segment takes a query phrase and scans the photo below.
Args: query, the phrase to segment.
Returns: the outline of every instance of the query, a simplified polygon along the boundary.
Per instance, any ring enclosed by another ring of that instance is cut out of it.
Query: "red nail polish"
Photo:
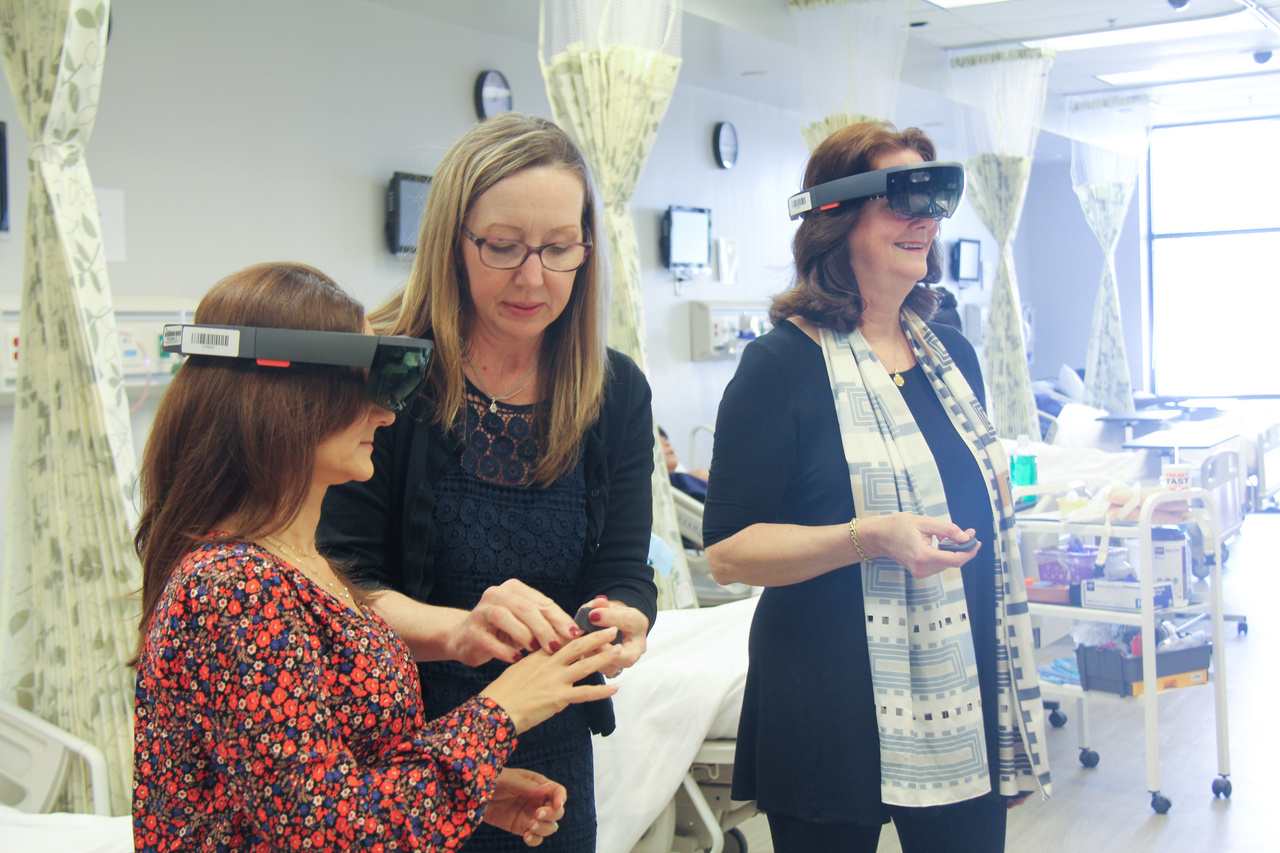
[[[550,648],[553,653],[558,652],[561,648],[561,644],[555,640],[550,641]]]
[[[572,637],[577,638],[583,635],[583,630],[575,625],[570,628],[569,631]]]
[[[531,651],[538,651],[540,648],[540,644],[536,638],[531,641]]]
[[[603,616],[598,610],[590,612],[589,619],[592,623],[598,623],[602,620]]]

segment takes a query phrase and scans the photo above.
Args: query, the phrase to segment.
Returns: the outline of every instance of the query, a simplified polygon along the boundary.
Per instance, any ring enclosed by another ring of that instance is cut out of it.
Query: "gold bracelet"
[[[859,519],[855,517],[849,523],[849,534],[855,548],[861,557],[861,561],[865,564],[871,561],[859,542],[857,531],[857,524]]]

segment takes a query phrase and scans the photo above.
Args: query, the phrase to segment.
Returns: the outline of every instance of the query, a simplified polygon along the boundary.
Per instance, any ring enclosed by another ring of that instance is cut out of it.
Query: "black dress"
[[[793,585],[765,588],[757,607],[750,635],[750,664],[740,723],[733,786],[734,799],[755,799],[761,810],[813,822],[884,823],[889,814],[881,802],[880,760],[859,566],[854,564]],[[704,520],[704,542],[714,544],[755,523],[815,525],[845,524],[856,514],[822,349],[794,324],[785,322],[748,346],[720,404]],[[946,415],[919,365],[903,373],[901,392],[938,465],[952,519],[962,528],[973,528],[985,547],[962,570],[973,632],[984,718],[988,753],[995,786],[997,744],[993,548],[993,511],[976,461]],[[972,347],[954,328],[930,324],[982,402],[981,374]]]
[[[495,413],[474,388],[469,388],[467,415],[460,439],[465,448],[459,461],[448,468],[436,486],[435,527],[441,532],[434,544],[437,571],[430,603],[469,610],[475,607],[486,589],[513,577],[548,595],[565,611],[572,614],[581,603],[575,599],[578,566],[587,534],[585,482],[581,463],[546,489],[528,486],[529,474],[539,455],[530,422],[533,407],[498,404]],[[541,849],[552,851],[594,851],[596,831],[591,734],[582,707],[574,705],[520,735],[509,766],[536,771],[566,786],[568,799],[559,831],[544,841]],[[427,718],[446,713],[496,679],[508,665],[498,660],[473,668],[457,662],[445,661],[421,664],[423,697]],[[482,824],[465,846],[470,851],[526,851],[522,837]]]

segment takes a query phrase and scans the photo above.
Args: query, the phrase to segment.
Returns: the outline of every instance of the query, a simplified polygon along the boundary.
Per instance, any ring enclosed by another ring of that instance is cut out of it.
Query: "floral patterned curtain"
[[[787,0],[797,23],[800,43],[805,46],[802,62],[803,106],[806,115],[820,116],[800,129],[810,152],[835,130],[859,122],[893,119],[900,73],[906,46],[911,0]]]
[[[138,607],[129,597],[140,585],[140,572],[130,544],[135,518],[130,496],[136,465],[97,208],[84,152],[95,121],[104,64],[109,0],[5,0],[0,5],[0,37],[5,71],[31,145],[28,160],[29,194],[20,324],[21,353],[15,394],[13,452],[6,513],[6,548],[0,618],[0,694],[101,749],[111,768],[111,807],[119,815],[129,811],[132,764],[133,675],[126,665],[135,643]],[[90,800],[84,774],[71,778],[64,808],[87,811]]]
[[[1104,251],[1104,264],[1096,298],[1085,364],[1085,394],[1083,403],[1112,412],[1124,412],[1133,409],[1132,387],[1123,333],[1115,269],[1115,251],[1136,182],[1138,170],[1145,156],[1150,121],[1147,95],[1104,96],[1079,96],[1068,99],[1068,133],[1072,139],[1072,181],[1087,221]]]
[[[988,408],[998,433],[1005,437],[1039,434],[1026,352],[1012,246],[1025,201],[1036,137],[1038,137],[1053,54],[1038,47],[953,54],[949,63],[952,100],[971,109],[961,114],[971,135],[969,150],[979,152],[966,163],[967,191],[979,217],[999,244],[1000,254],[984,339],[985,379],[990,389]]]
[[[611,0],[542,0],[539,58],[554,120],[577,142],[590,165],[601,199],[610,270],[612,296],[608,338],[611,346],[632,357],[647,373],[647,354],[639,255],[629,204],[671,98],[680,68],[680,0],[654,0],[622,2]],[[668,578],[658,577],[660,608],[696,605],[682,548],[668,476],[655,425],[654,532],[670,546],[676,560]]]

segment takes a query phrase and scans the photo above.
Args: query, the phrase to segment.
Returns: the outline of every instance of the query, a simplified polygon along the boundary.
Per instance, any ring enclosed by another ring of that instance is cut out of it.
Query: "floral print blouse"
[[[417,670],[405,645],[375,613],[351,611],[291,565],[252,543],[209,543],[190,552],[175,571],[157,604],[137,670],[133,815],[136,851],[449,850],[460,849],[478,823],[516,739],[508,715],[490,698],[474,698],[430,723],[424,719]]]

